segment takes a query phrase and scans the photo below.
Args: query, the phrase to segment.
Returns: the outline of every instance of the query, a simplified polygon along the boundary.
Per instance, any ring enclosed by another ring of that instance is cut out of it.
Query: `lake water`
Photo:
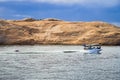
[[[49,45],[45,46],[39,46],[35,45],[37,46],[0,46],[0,80],[120,80],[120,46],[104,46],[103,45],[101,54],[85,54],[82,50],[83,47],[81,46],[64,46],[60,45],[52,46]],[[15,52],[15,50],[19,50],[19,52]],[[64,51],[69,51],[65,53]]]

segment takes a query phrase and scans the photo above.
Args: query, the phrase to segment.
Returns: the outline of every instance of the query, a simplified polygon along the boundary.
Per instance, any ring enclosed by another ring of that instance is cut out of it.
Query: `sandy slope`
[[[33,19],[26,19],[17,21],[5,20],[0,20],[0,44],[82,44],[86,43],[87,44],[96,43],[100,43],[104,45],[120,45],[120,28],[110,24],[103,22],[69,22],[60,20],[52,19],[37,20]]]

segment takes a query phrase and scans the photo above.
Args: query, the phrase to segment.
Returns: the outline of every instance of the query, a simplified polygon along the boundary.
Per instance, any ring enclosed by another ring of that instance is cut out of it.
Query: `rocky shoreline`
[[[87,44],[100,43],[103,45],[120,45],[120,27],[118,27],[114,25],[104,22],[95,21],[91,22],[71,22],[55,19],[49,18],[51,19],[42,19],[38,20],[30,18],[25,18],[27,19],[19,20],[0,20],[0,45],[78,45]]]

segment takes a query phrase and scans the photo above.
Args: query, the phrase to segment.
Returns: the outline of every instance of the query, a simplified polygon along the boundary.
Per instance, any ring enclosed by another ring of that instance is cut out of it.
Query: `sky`
[[[28,18],[44,19],[45,18],[55,18],[68,21],[102,21],[114,24],[120,26],[120,0],[0,0],[0,18],[5,19],[22,19],[27,17]]]

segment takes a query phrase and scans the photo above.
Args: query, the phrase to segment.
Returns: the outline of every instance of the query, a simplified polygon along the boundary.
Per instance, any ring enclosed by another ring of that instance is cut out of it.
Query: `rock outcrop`
[[[113,25],[103,22],[68,22],[60,20],[52,19],[39,20],[31,19],[24,19],[26,20],[18,21],[11,21],[4,20],[0,21],[0,44],[3,45],[12,45],[16,44],[23,45],[40,44],[66,44],[77,45],[87,43],[85,44],[100,43],[104,45],[120,45],[120,27],[117,27]]]

